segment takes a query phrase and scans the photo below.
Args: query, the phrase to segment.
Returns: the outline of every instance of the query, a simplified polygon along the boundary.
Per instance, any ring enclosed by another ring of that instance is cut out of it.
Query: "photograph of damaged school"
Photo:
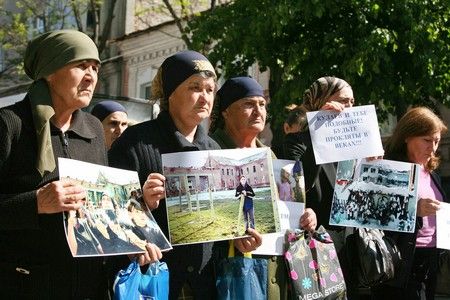
[[[269,148],[241,149],[187,152],[162,155],[164,176],[166,176],[166,198],[170,238],[172,245],[231,239],[246,236],[246,228],[256,228],[261,234],[277,232],[278,222],[275,202],[276,198],[276,188],[274,183]]]
[[[405,232],[413,232],[416,217],[417,201],[418,168],[416,164],[386,160],[368,161],[364,159],[341,161],[338,166],[330,220],[331,225],[369,228]]]

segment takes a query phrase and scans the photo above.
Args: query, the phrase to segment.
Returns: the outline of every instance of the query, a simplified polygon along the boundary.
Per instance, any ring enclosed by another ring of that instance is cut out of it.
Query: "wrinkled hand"
[[[144,199],[146,203],[150,210],[156,209],[159,205],[160,200],[165,197],[165,188],[164,186],[165,178],[162,174],[158,173],[152,173],[148,175],[148,176],[146,181],[143,186],[143,191]]]
[[[417,215],[421,217],[435,215],[436,211],[440,209],[440,201],[434,199],[426,198],[422,198],[418,200],[417,209]]]
[[[313,231],[316,229],[317,223],[317,218],[315,212],[310,208],[306,208],[303,214],[300,218],[300,223],[299,223],[301,228],[308,231]]]
[[[262,243],[262,235],[257,231],[251,228],[250,227],[247,231],[250,236],[251,237],[246,237],[234,240],[234,245],[241,253],[245,253],[253,251],[257,249]]]
[[[83,201],[86,197],[86,192],[84,188],[71,180],[57,180],[49,183],[37,190],[37,202],[38,214],[47,214],[56,213],[64,211],[77,210],[83,205]]]
[[[162,258],[162,254],[160,250],[156,245],[151,243],[147,243],[145,247],[146,248],[146,252],[141,254],[129,255],[129,258],[132,259],[136,258],[140,266],[141,266],[158,261]]]
[[[335,101],[328,101],[319,109],[322,110],[332,110],[337,112],[341,112],[345,109],[345,105],[339,102]]]

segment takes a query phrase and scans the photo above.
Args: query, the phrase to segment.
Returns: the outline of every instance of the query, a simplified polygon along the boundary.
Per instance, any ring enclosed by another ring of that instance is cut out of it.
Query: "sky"
[[[268,151],[269,148],[265,147],[260,148],[246,148],[238,149],[216,150],[192,151],[166,154],[162,154],[162,160],[163,166],[170,167],[200,167],[204,165],[207,159],[209,153],[219,156],[228,158],[236,160],[240,160],[247,157],[260,153]]]
[[[58,158],[59,171],[60,177],[64,177],[68,176],[71,178],[83,180],[91,182],[96,182],[100,171],[108,178],[111,183],[119,184],[122,185],[126,184],[139,182],[139,180],[137,172],[109,167],[94,164],[70,159],[62,158]]]

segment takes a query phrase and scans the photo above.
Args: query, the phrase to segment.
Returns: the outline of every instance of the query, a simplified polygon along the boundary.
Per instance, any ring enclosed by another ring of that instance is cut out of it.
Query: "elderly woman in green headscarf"
[[[103,259],[97,258],[74,259],[71,254],[64,230],[62,212],[80,209],[87,193],[81,186],[69,181],[59,179],[56,161],[58,157],[70,158],[103,165],[107,164],[106,148],[101,123],[93,116],[80,110],[90,104],[96,84],[100,62],[97,47],[86,34],[72,30],[59,30],[45,33],[30,41],[26,50],[24,62],[25,71],[33,81],[24,100],[0,110],[0,245],[0,299],[18,298],[55,299],[106,299],[108,292],[107,270]],[[152,247],[146,258],[150,260],[159,256]]]

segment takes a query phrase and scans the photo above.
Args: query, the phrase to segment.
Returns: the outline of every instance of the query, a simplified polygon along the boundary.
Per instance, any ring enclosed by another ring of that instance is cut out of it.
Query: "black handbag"
[[[438,267],[437,277],[436,290],[436,294],[442,295],[446,295],[446,296],[450,295],[450,283],[449,285],[450,279],[450,250],[442,250],[439,254]]]
[[[378,229],[354,228],[352,234],[347,239],[347,249],[349,257],[349,261],[355,262],[353,270],[353,276],[359,287],[373,287],[390,280],[394,278],[396,270],[401,262],[401,255],[394,240],[385,235],[383,231]]]

